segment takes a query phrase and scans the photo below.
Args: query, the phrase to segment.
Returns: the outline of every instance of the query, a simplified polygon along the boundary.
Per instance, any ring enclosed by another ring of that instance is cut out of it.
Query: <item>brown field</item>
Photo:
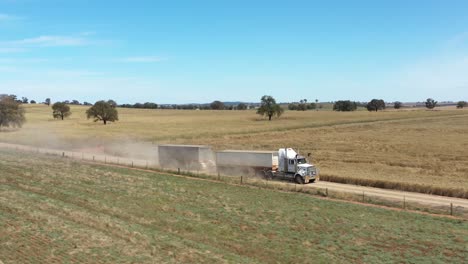
[[[27,105],[27,122],[21,130],[2,133],[0,140],[41,146],[62,147],[75,149],[88,147],[92,149],[98,146],[109,151],[115,143],[122,146],[135,141],[158,143],[206,144],[218,149],[264,149],[271,150],[286,146],[298,149],[303,153],[312,152],[314,162],[324,176],[376,181],[381,180],[412,185],[421,184],[437,187],[468,190],[468,111],[447,108],[437,111],[416,110],[388,111],[373,113],[362,111],[347,113],[340,113],[329,111],[310,111],[304,112],[288,111],[280,118],[269,122],[257,116],[254,111],[200,111],[119,109],[120,121],[107,126],[87,120],[84,115],[85,107],[77,106],[71,108],[73,113],[70,119],[64,121],[52,120],[50,108],[42,105]]]

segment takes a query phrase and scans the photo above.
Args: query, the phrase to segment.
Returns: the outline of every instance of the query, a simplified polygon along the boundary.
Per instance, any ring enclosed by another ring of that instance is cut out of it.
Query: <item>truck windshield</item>
[[[300,158],[302,159],[298,159],[297,162],[299,164],[306,164],[307,162],[305,158]]]

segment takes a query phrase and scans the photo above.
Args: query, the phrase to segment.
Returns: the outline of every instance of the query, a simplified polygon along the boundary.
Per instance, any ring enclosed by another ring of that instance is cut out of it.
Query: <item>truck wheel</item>
[[[304,180],[300,175],[296,175],[295,178],[295,182],[299,184],[304,184]]]
[[[313,179],[309,180],[309,183],[313,183],[317,180],[316,179]]]
[[[265,179],[269,180],[273,179],[273,173],[270,171],[265,171],[264,173]]]

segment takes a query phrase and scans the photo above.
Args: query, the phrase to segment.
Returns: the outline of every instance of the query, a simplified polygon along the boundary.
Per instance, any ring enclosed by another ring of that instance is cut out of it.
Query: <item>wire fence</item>
[[[192,170],[181,168],[165,168],[154,161],[142,159],[135,159],[111,155],[60,150],[5,143],[0,143],[0,148],[49,155],[58,156],[71,159],[126,167],[149,170],[162,173],[170,173],[180,176],[201,178],[234,185],[248,185],[254,187],[272,189],[289,192],[295,192],[316,195],[323,197],[347,200],[363,203],[379,205],[397,208],[404,210],[417,210],[432,213],[464,217],[468,217],[468,207],[461,203],[445,202],[444,201],[427,203],[417,201],[403,194],[399,197],[395,196],[391,198],[381,196],[377,194],[364,191],[355,191],[338,190],[332,187],[322,186],[318,187],[313,184],[300,184],[290,181],[269,180],[258,176],[250,175],[242,175],[238,176],[224,175],[219,172],[213,172],[209,173],[198,170]]]

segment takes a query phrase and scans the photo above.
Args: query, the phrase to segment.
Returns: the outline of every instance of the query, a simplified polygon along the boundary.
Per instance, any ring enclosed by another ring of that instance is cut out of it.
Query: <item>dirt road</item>
[[[369,187],[336,183],[320,181],[313,184],[309,184],[310,188],[318,188],[355,194],[363,195],[366,197],[377,197],[396,201],[400,201],[410,203],[415,203],[447,207],[451,204],[455,207],[462,207],[468,209],[468,199],[457,198],[441,196],[410,192]]]
[[[304,188],[312,188],[344,193],[361,195],[365,198],[374,197],[394,201],[400,201],[403,203],[415,203],[425,205],[447,208],[453,207],[459,209],[468,210],[468,199],[464,199],[418,193],[384,189],[344,184],[322,181],[305,185]],[[0,143],[0,148],[7,149],[12,149],[20,151],[34,152],[44,154],[63,156],[80,160],[84,160],[110,164],[116,164],[129,167],[150,168],[157,168],[157,162],[138,159],[133,159],[108,155],[101,153],[91,153],[77,152],[53,149],[39,148],[24,145],[4,143]]]

